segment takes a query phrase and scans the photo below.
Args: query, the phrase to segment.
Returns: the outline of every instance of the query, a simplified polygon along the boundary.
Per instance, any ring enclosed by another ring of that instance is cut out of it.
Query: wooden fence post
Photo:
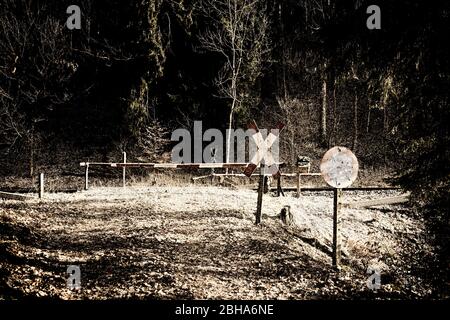
[[[342,193],[342,189],[338,188],[334,188],[333,215],[333,246],[332,263],[334,267],[339,267],[341,258],[341,247],[339,231],[339,210],[341,205],[340,200]]]
[[[85,166],[85,190],[88,190],[89,186],[89,163],[87,162]]]
[[[127,186],[126,185],[126,168],[124,165],[123,170],[123,187]],[[123,163],[126,164],[127,160],[127,156],[126,152],[123,152]]]
[[[276,193],[277,197],[280,197],[281,185],[281,176],[277,177],[277,189]]]
[[[257,202],[256,221],[256,225],[260,224],[261,222],[262,203],[264,188],[265,177],[264,176],[264,171],[265,171],[263,166],[261,163],[260,168],[259,180],[258,193]]]
[[[39,178],[39,198],[42,199],[44,194],[44,173],[40,173]]]
[[[299,173],[297,173],[297,198],[300,198],[301,192],[301,174]]]
[[[278,198],[281,194],[284,198],[284,191],[283,193],[281,182],[282,177],[281,175],[277,177],[277,196]]]

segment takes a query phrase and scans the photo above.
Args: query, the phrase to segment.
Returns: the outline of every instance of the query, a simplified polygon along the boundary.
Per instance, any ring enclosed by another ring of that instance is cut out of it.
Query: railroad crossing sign
[[[263,193],[265,174],[265,168],[268,167],[270,173],[277,179],[281,177],[280,171],[272,153],[272,147],[279,137],[279,132],[283,129],[284,125],[280,123],[273,129],[272,129],[265,140],[255,121],[254,121],[249,125],[249,129],[253,129],[255,132],[252,136],[257,148],[256,154],[249,156],[251,157],[250,162],[245,169],[244,173],[247,177],[251,177],[259,164],[260,168],[258,188],[257,209],[255,214],[256,218],[256,225],[260,224],[261,220]]]
[[[348,149],[344,147],[334,147],[326,152],[320,164],[320,171],[325,181],[334,188],[347,188],[356,180],[358,173],[359,165],[356,156]]]
[[[274,129],[271,129],[266,139],[264,139],[262,134],[259,129],[255,121],[254,121],[249,125],[249,129],[252,129],[256,131],[252,136],[257,148],[257,151],[250,160],[250,164],[245,168],[244,173],[247,177],[251,177],[251,176],[256,169],[259,164],[261,167],[260,171],[263,171],[263,165],[268,168],[269,172],[272,176],[276,178],[280,177],[280,173],[279,168],[275,160],[271,151],[271,148],[276,141],[279,137],[280,131],[284,128],[284,124],[279,123]]]
[[[341,244],[339,230],[340,219],[339,218],[339,211],[341,204],[342,188],[348,187],[356,180],[359,167],[356,156],[348,149],[344,147],[334,147],[326,152],[320,164],[320,170],[324,180],[333,188],[333,239],[332,266],[339,268],[341,257]]]

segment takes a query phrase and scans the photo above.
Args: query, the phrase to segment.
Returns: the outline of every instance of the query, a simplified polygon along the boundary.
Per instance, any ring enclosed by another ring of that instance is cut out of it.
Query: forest
[[[172,149],[171,132],[179,128],[192,130],[195,121],[203,121],[203,128],[216,128],[224,132],[230,128],[245,128],[253,119],[262,127],[269,128],[280,122],[286,124],[280,139],[281,160],[294,167],[298,156],[308,156],[317,164],[326,150],[337,145],[348,147],[357,155],[361,169],[369,174],[365,185],[376,185],[369,179],[376,176],[388,185],[398,186],[411,193],[410,215],[424,217],[436,259],[425,263],[434,270],[437,296],[448,296],[450,176],[450,101],[449,97],[450,79],[450,6],[448,1],[402,0],[353,1],[325,0],[95,0],[0,0],[0,182],[6,186],[16,179],[34,184],[37,173],[45,170],[62,174],[79,170],[78,163],[87,159],[105,161],[120,158],[123,151],[127,152],[129,161],[158,162]],[[69,5],[77,5],[81,10],[81,27],[72,29],[67,27]],[[381,28],[370,29],[368,7],[375,4],[381,9]]]

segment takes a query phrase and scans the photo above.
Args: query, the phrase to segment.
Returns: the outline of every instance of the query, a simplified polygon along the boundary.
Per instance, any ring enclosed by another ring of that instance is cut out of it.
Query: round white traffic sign
[[[325,181],[331,186],[335,188],[347,188],[356,180],[359,167],[358,161],[355,155],[348,149],[344,147],[334,147],[326,152],[320,164],[320,171]]]

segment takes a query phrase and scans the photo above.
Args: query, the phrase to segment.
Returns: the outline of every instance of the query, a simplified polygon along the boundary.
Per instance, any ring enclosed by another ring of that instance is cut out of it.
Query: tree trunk
[[[280,1],[279,6],[279,19],[280,23],[281,41],[281,47],[282,57],[281,61],[282,65],[282,79],[283,91],[283,95],[285,102],[287,99],[287,94],[286,73],[286,65],[285,61],[286,57],[285,42],[284,25],[282,13],[282,4]]]
[[[235,102],[234,99],[232,105],[229,115],[228,129],[227,136],[226,155],[226,163],[229,163],[230,161],[230,156],[231,138],[231,132],[233,119],[233,115]],[[228,168],[226,171],[228,172]]]
[[[32,133],[30,144],[30,150],[29,167],[29,172],[30,178],[33,178],[34,176],[34,138]]]
[[[294,130],[292,130],[291,135],[290,141],[291,157],[291,163],[294,164],[296,160],[297,156],[295,148],[295,137]]]
[[[305,22],[307,25],[308,21],[308,3],[309,2],[305,1]]]
[[[236,62],[237,56],[236,58],[237,51],[235,41],[236,34],[234,30],[231,36],[232,63],[231,72],[232,72],[231,85],[231,89],[232,103],[229,115],[228,131],[227,135],[226,156],[226,163],[229,163],[230,159],[231,133],[232,124],[233,118],[233,114],[235,109],[237,97],[237,69]],[[229,10],[230,17],[230,21],[234,22],[232,26],[237,22],[237,4],[238,3],[234,2],[234,9],[233,13]],[[228,167],[225,172],[228,174]],[[234,17],[232,16],[234,12]]]
[[[233,98],[231,107],[230,109],[228,127],[227,137],[226,154],[226,163],[230,163],[230,157],[231,137],[231,132],[233,120],[233,114],[236,106],[237,96],[236,82],[234,79],[236,78],[233,78],[232,85],[232,94]],[[228,167],[225,172],[228,173]]]
[[[383,131],[385,135],[386,135],[386,134],[388,130],[388,116],[387,109],[386,105],[384,105],[383,112]]]
[[[354,128],[353,133],[353,138],[352,149],[354,152],[357,146],[358,130],[358,97],[357,93],[355,93],[354,108],[354,117],[353,124]]]
[[[35,147],[34,131],[34,124],[32,124],[31,129],[31,133],[29,147],[30,154],[29,155],[29,171],[30,179],[31,177],[34,185],[34,151]]]
[[[321,118],[320,135],[322,144],[325,145],[327,140],[327,77],[325,73],[324,72],[322,87],[322,99]]]

